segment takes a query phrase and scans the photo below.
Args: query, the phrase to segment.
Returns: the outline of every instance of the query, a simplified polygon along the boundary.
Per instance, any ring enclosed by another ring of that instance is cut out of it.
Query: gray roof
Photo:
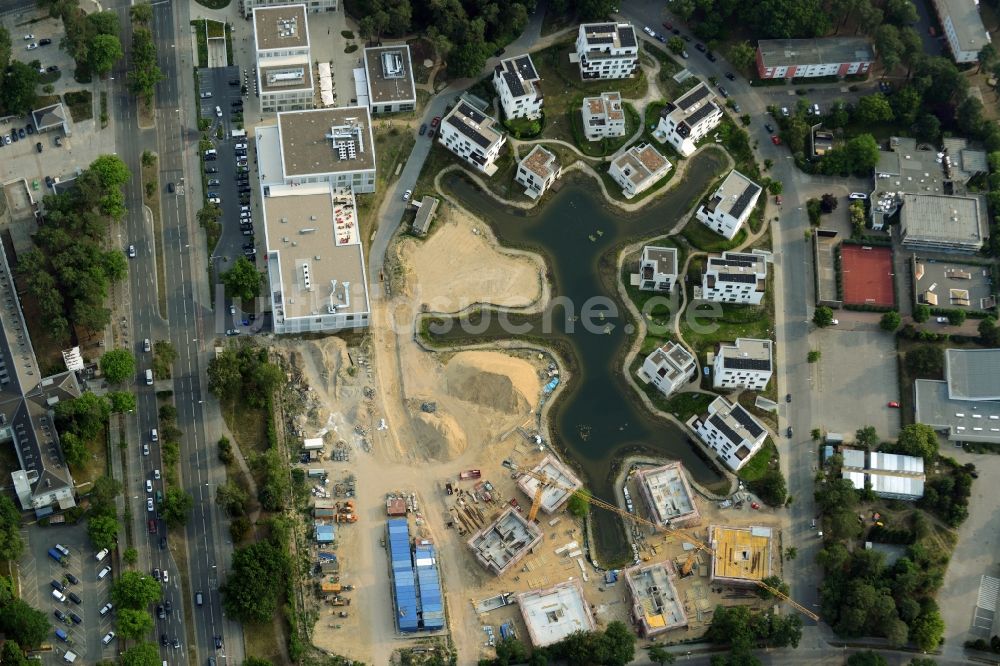
[[[759,40],[758,49],[765,67],[799,66],[825,64],[864,62],[874,62],[875,54],[872,46],[865,38],[851,37],[833,37],[820,39],[791,39]]]
[[[952,441],[989,442],[1000,443],[1000,401],[950,399],[949,394],[949,387],[946,381],[920,379],[914,382],[915,414],[914,420],[946,432],[948,439]]]
[[[953,349],[946,349],[946,376],[949,398],[979,401],[1000,401],[1000,349],[993,349],[971,349],[967,350]]]
[[[900,215],[900,227],[905,239],[914,242],[969,244],[983,244],[985,233],[983,221],[982,201],[976,196],[962,197],[926,194],[907,194],[902,195],[902,209]]]
[[[44,130],[49,128],[62,126],[66,121],[66,115],[62,103],[57,103],[46,107],[32,111],[32,116],[36,130]]]
[[[979,10],[977,0],[934,0],[943,22],[946,17],[950,17],[961,51],[979,52],[986,44],[990,43],[990,38],[984,26]]]

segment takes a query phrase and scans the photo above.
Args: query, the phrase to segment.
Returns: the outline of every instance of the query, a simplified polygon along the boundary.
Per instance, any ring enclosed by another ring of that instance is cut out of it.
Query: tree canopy
[[[129,648],[122,653],[120,657],[120,666],[156,666],[161,663],[159,649],[156,644],[149,642],[141,642]]]
[[[154,624],[153,619],[149,612],[143,609],[139,610],[128,608],[119,608],[116,612],[116,622],[119,635],[124,638],[131,639],[138,639],[142,637],[152,630]]]
[[[832,309],[826,306],[819,306],[815,309],[812,321],[818,327],[823,328],[831,325],[834,318]]]
[[[24,542],[20,532],[21,522],[21,514],[8,495],[0,495],[0,559],[7,560],[18,560],[23,552],[24,548]]]
[[[928,462],[932,461],[938,453],[938,436],[932,427],[924,424],[916,423],[904,426],[901,430],[895,444],[891,447],[895,452],[924,458]]]
[[[277,609],[278,595],[283,587],[289,564],[282,548],[271,541],[264,541],[234,550],[232,561],[227,580],[221,587],[224,608],[229,615],[245,622],[261,624],[270,622]]]
[[[233,400],[238,398],[247,401],[251,406],[262,407],[284,378],[279,367],[267,361],[267,351],[248,343],[237,346],[229,346],[210,360],[207,371],[209,389],[219,400]]]
[[[91,71],[101,76],[109,73],[116,62],[125,55],[119,38],[112,34],[99,34],[92,38],[89,45],[87,63]]]
[[[138,610],[144,609],[150,604],[161,599],[162,595],[162,588],[159,582],[154,579],[148,574],[129,570],[122,573],[112,586],[111,595],[112,600],[119,609],[126,608]]]
[[[225,287],[225,293],[228,298],[239,298],[246,302],[251,302],[259,295],[263,279],[261,272],[246,258],[241,256],[229,270],[221,273],[220,278]]]
[[[107,380],[115,385],[135,376],[135,357],[129,350],[120,348],[108,351],[101,357],[100,364],[102,372]]]
[[[894,310],[884,313],[880,320],[880,327],[884,330],[890,332],[896,331],[901,323],[901,318],[898,312]]]
[[[27,648],[32,648],[40,646],[46,638],[51,629],[47,614],[33,608],[23,600],[6,594],[0,606],[0,631],[4,634],[6,639],[16,642],[20,646]],[[5,578],[5,584],[9,590],[9,579]]]
[[[166,490],[160,509],[160,515],[168,525],[174,527],[184,525],[193,506],[194,501],[192,496],[181,488],[171,487]]]
[[[28,113],[34,108],[37,99],[36,90],[40,77],[37,69],[26,63],[14,60],[4,67],[4,85],[0,87],[0,110],[10,115],[22,115]]]

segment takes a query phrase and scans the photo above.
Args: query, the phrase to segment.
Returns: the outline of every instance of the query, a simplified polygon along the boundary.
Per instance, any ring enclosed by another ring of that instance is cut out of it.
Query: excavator
[[[685,531],[661,526],[639,515],[625,511],[614,505],[592,496],[585,492],[578,492],[553,480],[544,473],[525,468],[520,468],[514,461],[505,460],[504,465],[514,472],[529,476],[539,481],[528,516],[528,521],[534,521],[540,507],[544,490],[549,487],[560,489],[571,494],[575,492],[589,504],[617,514],[625,519],[646,525],[658,532],[665,532],[673,536],[680,537],[694,545],[697,550],[701,550],[711,557],[715,554],[714,549]],[[758,579],[755,584],[766,590],[774,596],[786,602],[798,611],[816,622],[820,620],[818,615],[800,604],[778,589]],[[689,575],[694,563],[697,551],[692,551],[681,569],[681,576]]]

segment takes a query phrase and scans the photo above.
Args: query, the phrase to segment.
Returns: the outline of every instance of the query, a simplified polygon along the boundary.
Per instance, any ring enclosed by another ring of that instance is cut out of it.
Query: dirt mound
[[[349,365],[349,361],[346,342],[339,337],[331,336],[320,340],[312,340],[304,342],[300,348],[303,355],[302,361],[312,378],[321,382],[319,388],[332,398],[336,395],[337,381],[339,373]]]
[[[467,439],[465,433],[452,416],[438,409],[435,413],[418,412],[411,417],[411,423],[417,447],[433,459],[440,461],[446,461],[458,457],[467,449]]]
[[[540,389],[540,384],[536,370],[526,361],[497,352],[471,351],[456,354],[448,363],[445,370],[446,391],[454,397],[503,413],[513,413],[526,412],[536,403]]]

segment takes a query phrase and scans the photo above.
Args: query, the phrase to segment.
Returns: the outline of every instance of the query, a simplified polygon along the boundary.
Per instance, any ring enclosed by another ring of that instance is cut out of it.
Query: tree
[[[0,495],[0,560],[18,560],[23,552],[24,544],[20,531],[21,523],[21,514],[10,498],[6,495]]]
[[[887,0],[883,8],[885,21],[892,24],[902,26],[912,25],[918,21],[918,14],[916,8],[911,0]]]
[[[152,5],[147,2],[141,2],[132,6],[130,10],[130,17],[132,22],[144,25],[151,22],[153,14]]]
[[[761,582],[770,587],[777,590],[786,596],[789,594],[790,590],[789,586],[781,580],[781,578],[775,575],[774,575],[763,578]],[[758,587],[756,591],[760,598],[765,599],[769,599],[775,596],[771,591],[763,587]]]
[[[242,515],[246,513],[246,508],[249,497],[247,493],[241,488],[230,481],[218,487],[216,494],[216,501],[218,505],[224,509],[229,516],[234,517]]]
[[[675,54],[680,55],[685,49],[685,45],[682,39],[676,36],[669,38],[667,45],[668,49]]]
[[[7,114],[12,115],[22,115],[28,113],[34,108],[37,97],[35,91],[39,81],[39,74],[36,68],[15,59],[6,68],[4,79],[4,84],[0,89],[0,103]]]
[[[931,317],[931,311],[928,305],[924,304],[918,304],[913,311],[913,319],[918,323],[924,323]]]
[[[162,598],[162,586],[148,574],[130,570],[122,572],[121,576],[112,584],[111,597],[113,601],[119,608],[143,609]]]
[[[822,195],[820,202],[822,213],[826,214],[830,214],[837,208],[839,203],[837,197],[831,193],[827,193]]]
[[[228,298],[239,298],[247,302],[252,301],[260,292],[262,281],[262,275],[252,263],[244,257],[240,257],[230,270],[221,273],[220,278],[225,286],[225,293]]]
[[[120,383],[135,375],[135,359],[132,353],[126,349],[115,349],[105,353],[101,358],[100,364],[102,372],[107,380],[111,383]]]
[[[747,41],[741,41],[732,45],[729,50],[729,61],[737,68],[745,71],[751,69],[755,63],[756,55],[756,49]]]
[[[139,610],[128,608],[118,608],[116,614],[118,633],[123,637],[129,639],[138,639],[145,635],[152,629],[154,624],[152,616],[145,610]]]
[[[230,399],[239,393],[242,382],[239,359],[235,349],[228,347],[210,359],[207,370],[209,390],[220,400]]]
[[[770,180],[768,183],[768,190],[770,194],[774,195],[778,195],[782,193],[783,189],[783,182],[776,180]]]
[[[933,601],[929,601],[923,611],[910,626],[910,639],[914,641],[920,649],[926,652],[935,650],[941,642],[945,627],[944,623],[936,606]]]
[[[566,509],[574,516],[580,519],[582,519],[586,517],[589,511],[589,504],[587,501],[585,491],[576,491],[570,498]]]
[[[13,640],[6,640],[0,650],[0,664],[7,666],[29,666],[30,663],[21,647]]]
[[[819,361],[821,357],[821,351],[817,350],[810,350],[807,354],[807,363],[815,363]]]
[[[904,426],[901,430],[893,448],[896,452],[924,458],[926,462],[932,461],[938,453],[938,441],[936,433],[932,427],[924,424],[916,423]]]
[[[910,350],[905,355],[905,361],[907,369],[915,378],[938,379],[943,378],[944,366],[944,352],[941,347],[934,345],[923,345]]]
[[[112,413],[126,413],[135,411],[136,407],[136,397],[133,393],[125,391],[120,391],[116,392],[109,392],[107,395]]]
[[[158,645],[150,642],[143,642],[135,645],[126,650],[121,654],[120,661],[120,666],[156,666],[161,662]]]
[[[949,323],[954,326],[958,326],[962,325],[965,321],[967,317],[965,310],[959,310],[955,309],[948,312],[947,316]]]
[[[956,122],[960,130],[965,134],[974,136],[980,134],[984,121],[984,107],[982,102],[978,99],[970,95],[963,100],[959,105],[956,111]]]
[[[768,469],[762,476],[748,483],[749,487],[763,501],[770,506],[776,507],[784,504],[787,498],[787,489],[785,480],[779,469]]]
[[[990,70],[998,58],[998,53],[996,47],[991,43],[987,43],[980,51],[978,55],[978,60],[977,73],[981,72],[983,68]]]
[[[604,632],[602,641],[607,658],[601,662],[610,666],[624,666],[632,661],[635,655],[635,636],[622,621],[612,621],[607,626]]]
[[[871,650],[854,653],[847,659],[847,666],[887,666],[887,661],[879,654]]]
[[[798,553],[797,548],[793,546],[788,546],[785,551],[785,559],[792,560],[796,559]]]
[[[100,186],[105,191],[122,188],[128,182],[131,176],[127,166],[119,156],[106,154],[98,156],[87,169],[95,175]]]
[[[262,624],[270,621],[277,609],[278,595],[283,586],[288,569],[287,557],[281,548],[269,541],[265,541],[252,544],[234,551],[228,579],[221,587],[224,608],[229,615],[241,621]]]
[[[880,320],[880,327],[887,332],[894,332],[900,326],[901,318],[898,312],[894,310],[892,310],[883,314]]]
[[[997,325],[997,320],[991,316],[981,320],[978,325],[978,331],[981,344],[991,347],[995,347],[1000,346],[1000,329]]]
[[[92,506],[101,511],[111,508],[113,511],[114,501],[122,492],[122,484],[118,481],[111,477],[105,476],[101,476],[96,479],[93,484],[90,496]]]
[[[20,646],[27,648],[33,648],[41,645],[51,630],[47,614],[33,608],[20,598],[11,598],[0,609],[0,629],[5,635],[8,640],[13,640]]]
[[[812,320],[815,325],[821,328],[827,327],[831,325],[834,319],[832,310],[826,306],[818,306],[815,310]]]
[[[863,96],[858,102],[855,111],[855,118],[858,122],[866,125],[892,121],[893,117],[893,111],[887,98],[880,91],[871,95]]]
[[[648,658],[653,662],[662,666],[666,664],[673,664],[676,659],[675,655],[659,645],[653,645],[648,648]]]
[[[88,535],[95,549],[99,550],[107,548],[112,548],[116,545],[119,524],[117,518],[114,514],[109,515],[104,514],[100,515],[94,515],[89,518],[87,528]]]
[[[164,495],[160,510],[160,515],[164,519],[168,526],[177,527],[185,524],[189,513],[193,507],[194,500],[190,494],[179,488],[173,487],[167,489]]]
[[[526,647],[522,642],[515,638],[507,638],[499,641],[496,645],[495,649],[497,658],[495,663],[499,666],[507,666],[510,664],[517,664],[526,663],[528,658],[528,651]]]
[[[0,71],[5,71],[10,61],[12,50],[12,44],[9,32],[5,27],[0,26]]]
[[[128,547],[130,548],[126,548],[122,555],[122,558],[125,563],[130,566],[134,566],[138,559],[138,553],[137,549],[133,547]]]
[[[102,77],[110,72],[116,62],[122,58],[124,54],[121,43],[117,36],[108,34],[101,34],[94,37],[90,42],[88,50],[88,65],[92,71]]]
[[[880,439],[874,426],[866,426],[856,431],[856,444],[870,450],[874,450],[880,444]]]

